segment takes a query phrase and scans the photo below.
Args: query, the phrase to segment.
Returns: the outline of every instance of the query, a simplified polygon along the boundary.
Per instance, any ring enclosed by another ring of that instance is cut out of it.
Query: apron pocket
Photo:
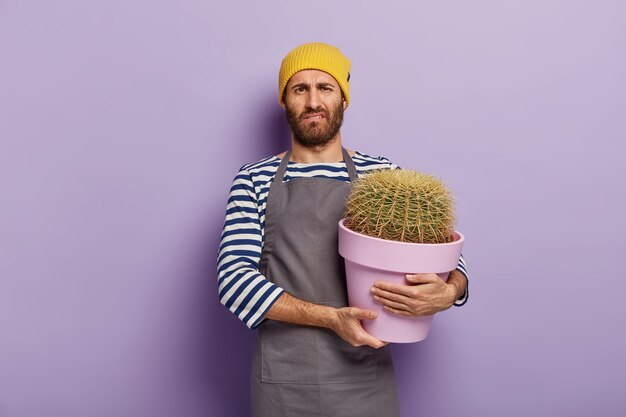
[[[268,383],[314,384],[351,383],[369,381],[376,379],[376,350],[368,346],[354,347],[346,342],[330,329],[298,325],[272,320],[268,320],[260,326],[259,331],[262,358],[261,381]]]
[[[339,337],[336,333],[329,329],[321,328],[318,333],[317,337],[322,359],[319,364],[319,384],[336,383],[346,383],[370,381],[376,379],[376,350],[368,346],[354,347]]]

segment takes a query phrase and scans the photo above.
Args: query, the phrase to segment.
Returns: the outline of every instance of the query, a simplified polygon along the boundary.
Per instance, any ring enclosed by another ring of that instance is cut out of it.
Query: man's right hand
[[[366,345],[376,349],[385,346],[389,342],[383,342],[373,337],[364,330],[361,324],[361,320],[374,320],[377,316],[377,312],[365,310],[354,307],[344,307],[335,310],[335,316],[329,327],[338,334],[343,339],[351,345],[355,347]]]
[[[301,300],[284,292],[270,308],[266,314],[266,318],[292,323],[330,328],[349,344],[355,347],[366,345],[376,349],[385,346],[389,342],[383,342],[368,334],[361,325],[361,320],[374,320],[377,316],[377,312],[351,307],[336,308],[325,305],[320,305]]]

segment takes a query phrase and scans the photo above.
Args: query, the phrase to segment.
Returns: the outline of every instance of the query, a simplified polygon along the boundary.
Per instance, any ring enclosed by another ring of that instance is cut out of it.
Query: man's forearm
[[[335,315],[336,309],[331,307],[311,303],[294,297],[285,291],[274,303],[266,314],[266,318],[281,321],[297,324],[307,325],[321,327],[331,328]]]
[[[275,302],[266,314],[266,318],[290,323],[328,328],[332,330],[340,337],[354,347],[366,345],[377,349],[387,344],[368,334],[362,327],[361,320],[374,320],[378,314],[373,311],[364,310],[354,307],[336,308],[312,303],[296,298],[285,292]]]
[[[464,293],[466,289],[468,284],[467,279],[463,273],[457,270],[450,271],[450,273],[446,282],[453,286],[455,292],[453,302],[459,299]]]

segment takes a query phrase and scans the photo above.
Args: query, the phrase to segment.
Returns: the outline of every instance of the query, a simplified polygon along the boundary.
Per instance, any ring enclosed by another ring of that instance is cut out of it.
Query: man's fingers
[[[374,284],[374,288],[385,290],[394,293],[404,295],[410,298],[412,289],[411,286],[392,283],[379,281]]]
[[[410,290],[412,291],[411,297],[393,292],[384,290],[379,288],[373,288],[371,291],[375,298],[378,297],[389,300],[399,303],[403,304],[407,304],[411,302],[411,300],[415,298],[415,289]]]
[[[402,316],[412,316],[414,315],[405,310],[402,310],[391,307],[385,306],[383,306],[383,309],[386,311]]]
[[[369,310],[365,310],[357,308],[355,308],[355,314],[358,319],[365,319],[372,320],[376,318],[378,314],[374,311]]]
[[[384,346],[389,343],[383,342],[381,341],[368,334],[367,332],[363,331],[363,334],[362,339],[364,343],[371,347],[376,349],[380,348]]]
[[[390,299],[374,296],[374,299],[379,302],[384,306],[391,307],[398,310],[402,310],[410,312],[410,308],[411,307],[406,304],[390,300]]]
[[[342,319],[339,326],[332,329],[340,336],[340,337],[353,346],[360,346],[367,345],[373,348],[377,349],[385,346],[389,342],[383,342],[375,338],[365,331],[362,326],[361,320],[365,319],[372,320],[376,318],[378,313],[374,311],[361,309],[356,307],[347,307],[339,309],[341,310],[340,316]]]

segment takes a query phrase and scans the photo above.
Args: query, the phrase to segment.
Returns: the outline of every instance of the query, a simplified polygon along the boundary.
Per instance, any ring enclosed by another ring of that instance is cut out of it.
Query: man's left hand
[[[422,316],[431,315],[450,308],[458,298],[458,288],[451,283],[447,283],[434,273],[405,274],[409,285],[403,285],[380,281],[375,283],[371,290],[374,299],[382,304],[385,310],[403,316]],[[448,282],[454,274],[462,274],[455,270],[450,272]]]

